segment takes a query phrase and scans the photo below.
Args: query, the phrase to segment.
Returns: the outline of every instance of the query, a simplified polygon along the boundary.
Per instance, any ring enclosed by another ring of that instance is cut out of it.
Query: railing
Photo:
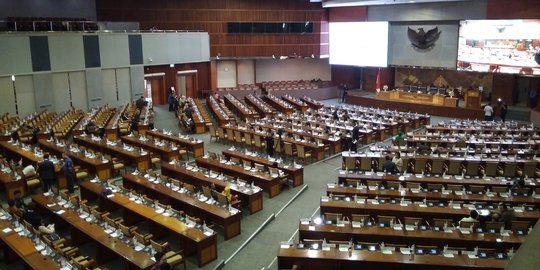
[[[70,32],[95,32],[118,33],[167,33],[190,32],[207,32],[203,30],[159,30],[154,28],[147,30],[110,30],[100,29],[99,25],[97,21],[88,21],[84,20],[74,21],[39,20],[17,21],[11,20],[0,20],[0,32],[45,32],[49,31]]]

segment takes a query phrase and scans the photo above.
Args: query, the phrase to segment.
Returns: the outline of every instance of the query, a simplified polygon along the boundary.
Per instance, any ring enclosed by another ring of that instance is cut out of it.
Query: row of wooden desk
[[[6,253],[3,253],[8,256],[3,258],[5,262],[15,257],[22,260],[27,267],[31,269],[37,269],[58,270],[62,268],[53,260],[48,256],[42,255],[36,248],[35,244],[27,237],[19,235],[18,233],[14,231],[14,227],[7,221],[2,220],[0,223],[0,238],[5,248]]]
[[[99,265],[111,260],[119,258],[123,261],[126,269],[150,269],[155,262],[151,259],[151,255],[142,251],[135,251],[134,248],[129,246],[120,240],[106,233],[98,224],[88,222],[79,215],[75,210],[63,208],[59,205],[56,199],[39,194],[32,197],[32,201],[36,204],[39,212],[51,216],[58,229],[68,227],[71,235],[71,241],[74,246],[79,246],[87,242],[91,242],[96,244],[96,259]]]
[[[215,171],[232,176],[232,177],[236,177],[249,182],[250,183],[252,182],[258,186],[260,186],[264,191],[268,192],[270,197],[273,197],[277,195],[281,192],[281,182],[279,176],[273,176],[265,173],[247,170],[242,167],[238,165],[234,165],[225,163],[218,160],[213,160],[209,158],[199,157],[201,158],[196,158],[197,165]]]
[[[189,139],[184,137],[176,136],[169,134],[156,130],[150,130],[146,132],[146,135],[173,143],[185,148],[192,153],[194,157],[199,157],[204,155],[204,143],[200,140]]]
[[[131,189],[143,191],[143,193],[151,198],[155,198],[162,203],[171,205],[175,209],[179,209],[203,219],[211,221],[223,227],[225,234],[225,239],[227,240],[241,233],[241,222],[242,212],[231,212],[214,204],[209,204],[191,196],[174,190],[162,183],[157,184],[149,181],[146,177],[129,174],[125,174],[123,177],[123,186]]]
[[[417,255],[413,257],[396,252],[389,254],[384,254],[381,252],[373,252],[365,250],[352,250],[348,252],[343,252],[335,248],[328,251],[320,250],[300,249],[290,245],[288,248],[279,248],[278,253],[278,269],[291,269],[293,265],[301,265],[301,269],[310,270],[353,270],[357,269],[372,270],[384,270],[388,269],[413,270],[419,269],[434,270],[461,270],[466,269],[477,270],[486,269],[484,270],[504,269],[509,260],[499,260],[494,258],[480,259],[476,258],[472,259],[465,255],[455,255],[451,259],[443,256],[425,255]]]
[[[228,182],[223,179],[213,178],[204,174],[203,172],[199,171],[196,172],[189,170],[184,166],[162,162],[161,165],[161,172],[163,175],[177,179],[180,179],[184,182],[197,186],[197,187],[210,186],[214,185],[218,191],[222,191],[227,186],[229,186],[232,194],[237,196],[241,201],[242,206],[248,209],[249,213],[252,214],[262,210],[263,206],[262,190],[256,191],[256,192],[250,188],[241,186],[234,183]]]
[[[139,151],[129,151],[123,148],[121,143],[117,143],[117,141],[115,145],[108,144],[106,140],[97,138],[97,140],[89,136],[73,136],[73,142],[85,147],[107,154],[122,160],[128,164],[132,164],[140,170],[148,170],[151,166],[150,157],[150,153],[142,153]]]
[[[202,266],[217,258],[217,241],[215,233],[208,235],[197,229],[193,228],[189,228],[186,224],[175,218],[166,216],[158,213],[152,208],[145,205],[136,203],[126,196],[119,193],[113,193],[115,196],[102,196],[103,186],[89,181],[80,184],[81,188],[81,198],[90,201],[94,201],[98,200],[100,210],[107,211],[117,209],[123,209],[123,217],[125,225],[130,226],[142,221],[148,222],[150,232],[157,238],[166,235],[166,231],[177,235],[181,245],[186,255],[196,254],[198,265]]]

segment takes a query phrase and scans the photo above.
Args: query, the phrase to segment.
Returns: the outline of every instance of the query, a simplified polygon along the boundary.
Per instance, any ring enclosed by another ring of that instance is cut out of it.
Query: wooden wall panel
[[[493,73],[493,81],[492,98],[491,103],[495,104],[498,98],[502,98],[508,105],[513,105],[516,101],[515,99],[516,95],[514,94],[517,90],[516,83],[516,74],[511,74]]]
[[[98,20],[109,21],[139,21],[141,29],[149,29],[154,27],[167,30],[201,30],[206,31],[210,34],[211,56],[215,57],[219,52],[222,57],[269,57],[273,54],[284,55],[296,53],[303,56],[318,55],[328,51],[326,41],[321,46],[321,40],[327,40],[327,33],[328,11],[322,8],[320,3],[311,3],[306,0],[244,1],[246,0],[194,0],[172,1],[122,0],[116,1],[96,0],[96,6]],[[227,34],[227,22],[303,22],[310,21],[314,23],[314,34],[295,34],[275,35],[255,34],[249,35]],[[326,35],[322,39],[321,35]]]
[[[487,5],[487,9],[486,14],[487,19],[540,19],[540,4],[538,0],[528,0],[512,1],[511,5],[508,0],[489,0]]]
[[[329,22],[356,22],[367,21],[368,17],[368,8],[364,6],[360,7],[347,7],[329,8]]]
[[[180,71],[193,70],[197,70],[197,87],[195,95],[198,96],[198,93],[202,90],[211,89],[212,80],[211,71],[211,67],[210,62],[204,62],[200,63],[193,63],[179,64],[172,68],[168,65],[153,66],[149,66],[144,68],[144,74],[161,73],[165,73],[165,80],[164,91],[167,91],[172,85],[175,89],[179,89],[177,85],[177,72]]]

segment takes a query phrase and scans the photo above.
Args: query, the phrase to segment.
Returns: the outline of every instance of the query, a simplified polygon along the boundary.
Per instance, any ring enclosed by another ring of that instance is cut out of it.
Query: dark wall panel
[[[129,44],[129,48],[130,64],[132,65],[136,65],[143,64],[142,38],[141,35],[129,35],[129,40],[128,38]]]
[[[31,53],[32,64],[32,68],[34,72],[43,71],[50,71],[51,69],[49,49],[48,38],[47,36],[29,36]]]
[[[83,36],[84,55],[85,59],[85,67],[88,68],[92,68],[101,67],[100,57],[99,38],[97,35],[95,36]]]

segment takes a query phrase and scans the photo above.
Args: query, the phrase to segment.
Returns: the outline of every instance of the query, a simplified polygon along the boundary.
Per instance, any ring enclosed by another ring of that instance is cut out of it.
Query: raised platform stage
[[[358,92],[350,91],[346,98],[346,103],[370,107],[376,107],[386,109],[394,109],[400,111],[408,111],[439,116],[468,119],[475,119],[484,120],[484,114],[483,110],[458,107],[449,107],[419,104],[389,100],[385,100],[377,99],[374,93]]]

